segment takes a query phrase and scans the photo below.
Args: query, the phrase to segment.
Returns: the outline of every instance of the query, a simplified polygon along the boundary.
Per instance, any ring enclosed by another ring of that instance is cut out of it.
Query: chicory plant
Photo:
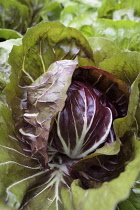
[[[91,48],[87,40],[76,29],[64,27],[61,23],[48,23],[43,22],[28,30],[22,41],[22,45],[18,46],[14,46],[10,54],[9,60],[12,70],[10,81],[6,86],[4,92],[6,94],[7,104],[1,104],[1,139],[3,139],[1,146],[4,155],[1,159],[1,169],[2,177],[6,176],[6,180],[2,183],[1,192],[2,197],[10,208],[23,209],[80,209],[104,209],[114,209],[119,202],[128,197],[131,188],[139,172],[140,145],[137,139],[136,113],[139,112],[138,106],[139,96],[139,76],[137,68],[138,62],[140,55],[135,52],[130,55],[129,52],[117,54],[110,58],[103,60],[97,68],[94,62],[94,56]],[[129,72],[130,62],[135,56],[135,60],[133,64],[131,61],[131,69],[134,69],[133,78]],[[120,58],[122,63],[116,68],[117,56]],[[117,195],[113,196],[114,189]],[[122,70],[125,63],[125,71]],[[100,201],[102,195],[102,204]]]

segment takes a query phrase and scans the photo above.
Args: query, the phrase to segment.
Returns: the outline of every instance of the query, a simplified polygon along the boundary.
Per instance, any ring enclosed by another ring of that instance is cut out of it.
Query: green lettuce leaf
[[[43,21],[49,20],[50,21],[59,21],[60,23],[60,16],[63,9],[63,8],[62,4],[57,1],[48,1],[48,4],[46,8],[44,9],[43,10],[41,14],[41,17]],[[47,13],[47,18],[46,16]]]
[[[114,125],[115,130],[117,135],[120,137],[124,136],[124,135],[126,131],[130,131],[134,129],[135,129],[138,134],[138,129],[136,125],[135,126],[136,128],[133,127],[133,123],[136,123],[136,119],[135,118],[136,112],[139,102],[139,86],[140,74],[139,74],[134,82],[131,87],[131,92],[129,100],[129,104],[128,109],[127,116],[123,118],[117,119],[115,120]]]
[[[128,0],[127,2],[124,0],[120,0],[119,3],[115,0],[110,1],[104,0],[101,6],[98,11],[98,16],[99,18],[103,17],[108,18],[113,18],[114,16],[114,12],[117,11],[122,11],[122,15],[120,17],[121,19],[125,19],[138,20],[138,17],[140,17],[140,9],[139,2],[136,0]],[[130,13],[132,10],[133,8],[134,14],[133,12],[131,16]]]
[[[140,105],[139,103],[136,111],[136,117],[137,127],[140,128]],[[138,128],[138,136],[140,136],[140,130]]]
[[[62,8],[61,4],[58,2],[52,2],[49,0],[35,0],[37,1],[31,0],[11,0],[3,1],[1,0],[0,3],[1,12],[0,17],[0,28],[12,29],[24,34],[29,27],[33,26],[42,21],[54,20],[58,20],[59,19]]]
[[[13,46],[14,45],[21,45],[22,41],[20,37],[19,39],[10,39],[6,41],[2,42],[0,42],[0,58],[1,56],[0,65],[0,89],[2,90],[9,81],[9,76],[11,72],[11,67],[8,62],[9,54],[10,53]]]
[[[92,48],[94,56],[94,60],[97,67],[99,64],[99,63],[108,58],[112,57],[112,55],[120,53],[122,51],[119,48],[114,42],[107,38],[101,37],[92,37],[88,38],[88,40],[89,43],[91,48]]]
[[[129,198],[122,202],[118,204],[116,210],[122,210],[127,209],[130,210],[128,209],[132,210],[136,210],[140,208],[140,197],[136,196],[138,195],[136,194],[132,191],[131,190],[129,197]]]
[[[21,37],[23,36],[19,33],[13,30],[9,29],[0,29],[0,41],[5,41],[11,39],[23,38]]]
[[[11,101],[15,96],[15,94],[18,90],[18,85],[20,81],[21,76],[22,78],[28,86],[33,82],[40,76],[47,71],[48,67],[54,62],[59,60],[70,59],[75,59],[77,55],[87,58],[87,57],[93,59],[93,54],[88,42],[82,35],[82,34],[75,29],[71,28],[67,28],[59,23],[52,22],[44,23],[43,22],[28,30],[22,41],[23,45],[18,47],[14,46],[10,55],[9,62],[12,67],[11,83],[7,86],[7,90],[12,91],[12,95],[8,93],[8,101]],[[32,34],[34,34],[34,38],[33,40]]]
[[[96,19],[98,15],[98,13],[97,11],[101,4],[101,1],[99,0],[94,1],[94,5],[91,1],[85,0],[86,1],[81,0],[83,1],[71,1],[65,5],[66,4],[62,2],[65,6],[61,13],[60,20],[60,22],[67,26],[69,26],[71,23],[72,21],[73,26],[71,27],[74,27],[74,22],[76,22],[77,17],[82,20],[81,21],[81,23],[84,19],[84,23],[92,23],[92,21]]]
[[[119,2],[115,0],[110,1],[104,0],[97,0],[93,2],[89,0],[83,1],[84,0],[80,1],[79,0],[75,1],[71,1],[59,0],[63,5],[64,8],[61,13],[60,22],[66,25],[67,26],[69,26],[69,24],[73,24],[70,26],[77,27],[78,27],[78,22],[83,25],[85,25],[89,24],[89,21],[95,20],[99,18],[104,18],[116,20],[130,20],[134,21],[139,22],[140,18],[140,11],[139,2],[136,0],[128,0],[127,2],[124,0],[120,0]]]
[[[52,2],[51,0],[35,0],[37,1],[31,0],[16,0],[20,3],[26,6],[29,10],[29,18],[28,27],[34,26],[35,25],[43,20],[44,21],[49,21],[47,20],[53,21],[51,20],[55,21],[58,20],[60,15],[59,15],[62,9],[60,3],[56,2]]]
[[[0,207],[4,210],[11,210],[11,208],[7,206],[2,198],[0,198]]]
[[[133,82],[134,82],[137,77],[139,73],[140,57],[140,53],[136,52],[121,52],[123,53],[116,54],[109,58],[104,60],[104,61],[99,64],[99,68],[105,69],[104,70],[114,74],[119,78],[121,79],[130,86],[131,86]]]
[[[1,11],[0,16],[0,28],[4,28],[16,30],[21,33],[25,32],[27,28],[28,24],[29,12],[28,7],[20,3],[15,0],[10,0],[4,1],[0,0],[0,7]]]
[[[18,208],[23,198],[24,193],[28,186],[31,181],[35,179],[36,175],[33,175],[37,172],[40,173],[39,169],[39,165],[37,161],[35,159],[31,159],[28,155],[27,153],[23,152],[23,151],[15,135],[14,127],[14,123],[11,116],[11,112],[8,108],[7,106],[1,105],[0,106],[0,140],[1,138],[0,147],[0,180],[0,184],[1,186],[0,191],[0,195],[10,207]],[[19,188],[15,186],[19,184],[20,186],[20,191],[18,190]]]
[[[140,49],[139,47],[140,37],[139,33],[140,31],[140,23],[128,20],[121,20],[115,21],[108,19],[97,19],[97,20],[92,22],[92,24],[86,24],[83,22],[82,21],[80,25],[81,18],[80,20],[80,17],[77,21],[76,29],[77,27],[87,38],[90,37],[103,37],[108,38],[115,42],[118,46],[118,47],[124,51],[128,50],[133,51],[138,51],[139,53]],[[70,24],[71,27],[73,27],[73,24]]]

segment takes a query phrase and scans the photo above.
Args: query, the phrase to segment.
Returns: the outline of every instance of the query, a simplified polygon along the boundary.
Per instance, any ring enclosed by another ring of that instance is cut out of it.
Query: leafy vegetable
[[[58,2],[54,2],[50,0],[35,0],[37,1],[31,0],[11,0],[3,1],[1,0],[0,3],[1,14],[0,15],[0,28],[8,29],[12,29],[21,33],[22,34],[26,33],[27,28],[33,26],[42,21],[54,20],[58,20],[59,19],[62,8],[61,4]]]
[[[15,39],[20,38],[23,36],[21,34],[13,30],[7,29],[0,29],[0,40],[1,42],[4,41],[11,39]]]
[[[88,209],[139,209],[140,203],[139,177],[140,147],[139,142],[140,128],[139,83],[140,79],[139,64],[140,57],[139,50],[139,19],[140,9],[138,1],[114,1],[98,0],[94,2],[89,1],[41,0],[9,0],[0,2],[0,34],[0,52],[1,56],[0,67],[0,196],[0,209],[45,209],[67,210]],[[79,29],[83,35],[77,30],[63,25],[57,22],[44,22],[49,20],[54,21],[58,20],[66,25]],[[22,40],[17,38],[23,37],[20,33],[25,34]]]
[[[66,28],[62,25],[58,23],[41,23],[34,28],[30,29],[23,39],[23,46],[13,48],[13,52],[10,59],[14,66],[12,75],[11,82],[7,87],[8,95],[7,100],[13,110],[15,121],[19,120],[18,128],[22,134],[29,137],[28,143],[30,144],[32,153],[33,155],[39,152],[39,155],[43,156],[46,164],[47,159],[46,146],[47,142],[47,138],[46,134],[50,131],[52,122],[51,122],[55,116],[63,107],[65,99],[66,98],[65,93],[67,89],[70,84],[70,80],[72,76],[72,72],[74,71],[76,64],[72,63],[68,64],[62,63],[57,63],[53,66],[45,73],[51,63],[53,63],[55,60],[68,59],[68,58],[73,59],[79,54],[83,53],[83,56],[90,55],[91,49],[88,49],[88,42],[82,37],[77,38],[77,31],[70,28]],[[32,129],[27,132],[20,128],[24,127],[21,119],[21,115],[23,115],[23,109],[26,109],[26,120],[32,125]],[[42,113],[41,104],[43,110],[46,103],[50,104],[50,116],[44,116],[45,111],[44,109]],[[32,36],[32,33],[36,34],[36,40],[30,41],[30,37]],[[48,91],[49,87],[49,96],[51,91],[52,95],[50,99],[45,96]],[[60,95],[59,92],[55,92],[59,87],[60,92],[64,96],[59,99]],[[27,105],[29,102],[33,106],[26,105],[25,96],[27,94]],[[44,125],[45,130],[43,132],[39,129]],[[57,27],[57,32],[54,37],[52,34],[56,29]],[[60,69],[63,68],[61,74],[62,79],[59,79],[60,75]],[[12,58],[18,56],[18,58],[15,65],[15,60]],[[38,94],[38,99],[34,101],[34,93],[36,97]],[[82,45],[87,44],[86,48],[82,49]],[[33,123],[34,117],[38,121]],[[65,69],[67,70],[67,73],[64,73]],[[50,77],[50,80],[48,81],[47,77]],[[70,37],[66,37],[68,32],[69,36]],[[56,88],[57,81],[58,79],[58,85]],[[25,88],[30,84],[29,88]],[[18,97],[15,98],[15,94],[17,96],[18,93]],[[52,107],[52,103],[54,103],[54,107]],[[17,80],[17,74],[19,75]],[[38,53],[33,53],[36,51]],[[49,81],[50,89],[48,83]],[[46,120],[47,128],[45,122]],[[42,36],[42,39],[39,38]],[[51,86],[54,85],[54,88]],[[67,43],[71,42],[71,44]],[[40,139],[38,143],[39,137]],[[37,80],[34,82],[32,81]],[[42,93],[42,99],[41,96]]]
[[[9,64],[8,63],[9,54],[14,44],[15,45],[21,45],[22,42],[20,38],[18,39],[10,39],[6,41],[2,42],[0,42],[0,54],[1,58],[0,63],[0,81],[1,79],[0,89],[2,90],[9,81],[9,76],[11,72],[11,68]]]
[[[60,22],[66,25],[67,27],[70,24],[75,22],[77,17],[79,17],[80,20],[81,18],[81,23],[84,17],[86,21],[84,22],[87,24],[92,23],[92,21],[96,19],[98,15],[98,13],[97,11],[100,5],[101,5],[101,1],[99,0],[94,1],[94,5],[93,2],[89,1],[85,0],[87,1],[70,1],[66,3],[62,1],[62,2],[64,5],[64,9],[62,10],[60,18]]]
[[[140,23],[137,23],[133,21],[125,20],[121,20],[115,21],[108,19],[98,19],[89,24],[83,25],[84,20],[81,21],[81,18],[77,18],[77,22],[71,23],[70,26],[73,27],[73,26],[80,30],[87,38],[90,37],[103,37],[108,38],[115,42],[119,47],[121,49],[124,51],[127,50],[135,51],[135,50],[139,52],[140,51],[139,46],[138,44],[140,39],[139,34],[139,25]]]
[[[140,11],[140,7],[138,1],[128,0],[127,2],[124,0],[120,0],[119,5],[118,2],[116,0],[110,1],[104,0],[101,6],[98,11],[98,16],[100,17],[104,17],[113,18],[116,12],[118,12],[119,16],[119,18],[124,19],[126,19],[135,20],[139,22]],[[130,16],[131,11],[133,11],[132,16]],[[120,15],[119,11],[123,13]]]
[[[21,33],[26,31],[28,23],[29,12],[28,8],[24,5],[23,5],[15,0],[11,0],[3,1],[1,0],[0,3],[1,14],[0,15],[0,28],[6,28],[16,30]]]
[[[100,62],[106,59],[111,57],[115,54],[117,54],[121,52],[121,50],[119,48],[114,42],[107,38],[101,37],[90,37],[89,36],[88,41],[93,51],[95,64],[98,66]]]
[[[56,127],[53,131],[53,142],[56,148],[59,152],[63,153],[73,159],[79,159],[92,152],[101,144],[106,141],[107,138],[111,129],[112,119],[112,113],[110,108],[100,102],[99,97],[101,93],[97,92],[96,90],[91,88],[90,86],[80,82],[74,81],[68,90],[67,94],[67,98],[64,109],[59,113],[56,122]],[[103,121],[101,116],[105,116]],[[111,141],[115,141],[112,138]]]
[[[133,131],[129,131],[132,135],[127,142],[124,136],[128,136],[128,129],[125,130],[121,144],[118,138],[119,134],[117,127],[117,120],[114,121],[115,129],[115,133],[113,127],[113,121],[114,119],[126,116],[128,106],[129,90],[126,84],[121,80],[111,73],[106,72],[96,67],[87,65],[93,63],[93,56],[92,51],[87,41],[79,32],[74,29],[65,27],[61,24],[57,23],[41,23],[28,31],[24,37],[21,46],[14,46],[10,55],[9,61],[12,68],[12,73],[10,78],[10,82],[5,89],[8,104],[12,111],[12,117],[9,121],[12,125],[11,132],[6,138],[10,138],[19,143],[13,147],[15,152],[15,146],[22,145],[16,149],[16,154],[20,154],[29,158],[32,153],[32,157],[28,162],[28,169],[24,162],[17,162],[14,158],[15,171],[19,170],[22,171],[21,166],[25,172],[21,177],[21,182],[19,176],[11,186],[2,188],[6,188],[8,205],[12,207],[32,208],[37,209],[41,205],[41,209],[48,208],[65,209],[75,207],[75,200],[73,190],[69,194],[71,182],[77,178],[81,180],[81,185],[84,189],[89,188],[98,187],[104,191],[104,181],[109,181],[113,179],[120,180],[119,174],[124,171],[127,164],[134,156],[135,151],[133,147]],[[120,197],[114,201],[110,201],[111,208],[120,201]],[[16,191],[18,185],[24,189],[19,196]],[[87,64],[84,66],[77,66],[78,62],[74,60],[77,56],[80,63]],[[131,184],[140,170],[137,166],[137,170],[131,180]],[[66,192],[68,202],[71,207],[66,206],[64,199]],[[3,114],[4,125],[2,122],[2,127],[7,124],[6,116]],[[138,81],[134,85],[134,90],[138,93]],[[102,132],[96,129],[97,123],[101,128]],[[127,185],[126,189],[127,193],[131,185]],[[113,58],[110,54],[106,60]],[[44,167],[44,171],[40,171],[40,167]],[[2,148],[8,148],[4,143]],[[72,199],[73,200],[69,201],[72,192]],[[44,197],[43,202],[38,201]],[[137,107],[138,97],[135,103]],[[2,107],[2,109],[8,109],[8,107]],[[95,140],[91,139],[91,133]],[[35,38],[31,39],[33,33]],[[34,167],[32,161],[36,162]],[[100,144],[101,149],[97,149]],[[114,94],[112,99],[112,90]],[[135,115],[134,111],[131,116]],[[50,200],[46,199],[46,195]],[[104,116],[104,121],[101,117]],[[99,141],[96,140],[99,136]],[[11,115],[10,112],[7,117]],[[3,165],[5,168],[5,161]]]
[[[77,63],[73,61],[64,60],[63,62],[58,61],[50,66],[49,69],[27,88],[27,105],[26,110],[24,116],[24,120],[31,125],[30,129],[26,124],[25,126],[20,128],[20,126],[23,126],[19,124],[19,130],[26,142],[28,141],[31,147],[32,155],[34,155],[39,152],[45,160],[45,166],[48,161],[47,154],[46,155],[47,143],[48,139],[50,130],[54,119],[57,114],[63,107],[67,96],[66,95],[67,88],[69,87],[71,81],[71,77],[75,69]],[[25,105],[21,103],[23,107]]]
[[[82,79],[84,80],[81,82],[73,81],[71,86],[68,90],[68,96],[64,108],[60,114],[59,113],[56,121],[56,125],[52,131],[54,140],[54,144],[57,150],[65,154],[73,159],[78,159],[87,155],[92,152],[102,143],[106,141],[110,142],[114,142],[114,135],[111,129],[112,122],[114,118],[121,117],[126,115],[127,105],[127,96],[128,96],[127,87],[121,81],[117,80],[118,83],[121,83],[121,87],[124,92],[119,95],[114,96],[114,100],[110,100],[110,96],[113,90],[115,91],[115,85],[113,86],[111,83],[111,79],[115,82],[115,76],[106,73],[99,69],[94,68],[88,67],[81,68],[77,70],[77,75],[73,77],[73,80]],[[98,87],[98,89],[104,91],[101,88],[101,84],[100,79],[102,76],[105,78],[101,79],[104,90],[109,89],[106,95],[96,89],[93,88],[93,86]],[[105,80],[106,84],[106,87],[103,85]],[[119,104],[121,100],[121,110]],[[117,92],[121,91],[118,87]],[[102,116],[105,116],[103,121]],[[90,82],[92,86],[88,84]],[[125,90],[127,95],[125,96]],[[115,97],[116,99],[117,102],[115,102]],[[122,94],[124,95],[122,99]]]

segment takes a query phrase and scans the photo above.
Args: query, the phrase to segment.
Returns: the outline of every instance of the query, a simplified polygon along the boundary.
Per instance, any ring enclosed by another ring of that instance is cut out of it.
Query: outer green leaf
[[[98,11],[98,16],[99,18],[103,17],[104,19],[104,17],[108,18],[112,18],[112,12],[116,9],[120,9],[120,1],[118,5],[118,1],[116,0],[109,1],[103,0],[103,2],[101,6]]]
[[[65,175],[61,169],[57,171],[58,170],[56,170],[50,174],[44,173],[44,176],[38,178],[42,178],[43,180],[44,181],[38,179],[36,183],[34,182],[31,188],[29,188],[23,202],[22,209],[32,209],[37,210],[39,209],[44,210],[48,209],[49,210],[55,209],[53,210],[65,210],[64,206],[61,199],[61,192],[65,191],[67,194],[70,189],[66,187],[65,182],[65,178],[64,180]],[[68,202],[67,205],[68,207]]]
[[[140,40],[139,31],[140,33],[140,24],[132,21],[118,21],[114,22],[110,20],[104,20],[102,23],[102,20],[99,24],[99,28],[101,29],[97,29],[96,35],[107,37],[112,39],[121,49],[125,50],[140,51],[138,44]],[[101,35],[99,31],[99,30],[102,30]],[[97,25],[94,27],[98,27],[98,22]],[[104,23],[104,27],[103,25]]]
[[[3,199],[0,198],[0,206],[2,210],[11,210],[11,208],[7,206],[3,200]],[[14,209],[13,208],[13,210],[14,210]]]
[[[0,41],[4,41],[10,39],[15,39],[20,38],[23,36],[21,34],[13,30],[7,29],[0,29]]]
[[[136,141],[135,142],[135,156],[133,160],[127,165],[125,171],[121,173],[119,177],[115,179],[111,180],[113,181],[103,183],[102,187],[101,187],[97,189],[93,189],[85,190],[80,187],[80,183],[79,180],[75,180],[72,184],[71,186],[74,209],[79,209],[84,210],[88,209],[111,210],[115,208],[116,204],[122,200],[126,199],[129,195],[130,188],[131,188],[139,172],[140,168],[139,164],[140,158],[140,142]],[[99,198],[101,198],[100,202]]]
[[[71,28],[67,28],[61,24],[53,22],[48,22],[50,23],[41,23],[30,29],[24,37],[23,40],[23,49],[21,49],[21,53],[19,54],[20,49],[13,49],[13,53],[11,55],[11,62],[10,60],[12,66],[16,64],[13,63],[15,63],[14,58],[18,56],[19,60],[15,62],[20,66],[18,68],[18,69],[22,69],[24,77],[28,77],[30,81],[28,81],[28,84],[32,82],[48,69],[49,65],[58,60],[69,59],[73,59],[78,55],[82,56],[83,57],[88,57],[92,58],[92,51],[88,43],[84,37],[83,38],[82,34],[75,29]],[[33,39],[33,35],[34,33],[34,37]],[[18,52],[17,54],[16,56],[16,52]]]
[[[60,22],[67,26],[73,27],[79,29],[80,25],[84,23],[85,24],[91,24],[93,23],[91,22],[97,18],[97,14],[96,9],[95,9],[91,7],[87,7],[87,5],[83,4],[82,4],[77,3],[77,4],[66,7],[61,13]]]
[[[65,1],[60,1],[64,4],[64,8],[61,13],[60,22],[68,26],[74,27],[78,28],[78,24],[77,19],[78,17],[78,20],[84,21],[84,24],[91,23],[93,22],[91,21],[97,19],[98,13],[97,11],[101,4],[101,1],[103,0],[95,0],[94,3],[94,5],[92,1],[89,0],[81,1],[76,0],[78,1],[69,1],[71,2]],[[65,3],[66,2],[68,3]]]
[[[75,2],[75,4],[67,6],[68,7],[65,7],[61,13],[60,22],[67,26],[69,25],[70,21],[72,21],[75,16],[76,16],[77,10],[77,5]]]
[[[72,194],[70,189],[62,188],[61,191],[61,197],[64,207],[65,210],[73,210],[74,208],[73,207],[72,198]]]
[[[136,195],[138,194],[136,194],[132,191],[131,191],[128,199],[124,201],[119,204],[118,205],[116,209],[117,210],[126,210],[124,209],[131,210],[136,210],[140,209],[140,198]]]
[[[140,128],[140,103],[139,103],[137,108],[136,115],[136,119],[138,128]],[[140,129],[138,129],[138,136],[140,136]]]
[[[0,89],[2,90],[9,81],[9,76],[11,72],[11,68],[9,64],[8,63],[9,53],[10,53],[13,46],[14,45],[21,45],[22,41],[20,37],[19,39],[12,39],[2,42],[0,42]]]
[[[140,41],[140,23],[137,23],[133,21],[125,20],[121,20],[115,21],[107,19],[97,19],[97,20],[92,22],[92,24],[85,24],[85,22],[81,22],[81,18],[79,18],[79,27],[78,27],[83,34],[88,38],[89,37],[103,37],[108,38],[115,42],[119,47],[119,48],[123,50],[140,51],[139,43]]]
[[[106,59],[112,57],[113,54],[117,54],[121,52],[121,51],[116,44],[109,39],[101,37],[90,37],[88,40],[89,43],[93,51],[95,64],[98,66],[100,62],[101,62]]]
[[[77,55],[81,57],[88,57],[93,59],[92,51],[88,43],[81,33],[75,29],[71,28],[67,28],[59,23],[52,22],[48,23],[41,23],[30,29],[26,34],[23,39],[23,45],[18,47],[14,47],[10,55],[10,59],[9,60],[10,64],[13,68],[12,72],[11,81],[7,88],[10,92],[14,92],[14,95],[8,94],[8,100],[13,97],[15,97],[15,92],[18,87],[19,82],[21,77],[25,80],[26,84],[30,84],[46,71],[50,65],[57,60],[70,59],[74,60]],[[34,37],[32,36],[34,33]]]
[[[118,77],[124,81],[129,85],[131,85],[131,93],[129,101],[128,113],[126,117],[119,119],[118,119],[114,122],[114,126],[117,133],[119,137],[123,136],[126,131],[132,129],[132,124],[133,124],[135,120],[135,116],[136,112],[139,102],[139,76],[139,72],[140,54],[136,52],[124,52],[116,55],[114,55],[110,58],[105,60],[99,64],[99,67],[109,72],[113,73],[118,76]]]
[[[70,22],[68,26],[73,27],[77,29],[82,31],[82,26],[85,25],[92,25],[93,21],[96,20],[96,16],[94,17],[91,16],[91,17],[87,14],[83,14],[85,13],[82,14],[77,16]]]
[[[48,17],[49,21],[60,21],[60,15],[62,10],[63,10],[62,6],[63,5],[56,1],[52,2],[54,1],[51,2],[47,5],[46,10],[45,8],[42,12],[41,18],[42,16],[43,21],[46,20],[46,13],[47,15],[47,19]]]
[[[121,210],[125,209],[123,208],[126,207],[126,209],[131,209],[129,208],[136,210],[140,208],[140,173],[136,180],[132,188],[130,195],[128,199],[120,203],[119,202],[118,209],[119,210],[119,209]]]
[[[127,9],[132,8],[135,10],[135,15],[138,16],[136,15],[140,16],[140,6],[138,1],[136,0],[128,0],[127,2],[124,0],[120,0],[118,4],[118,2],[119,1],[115,0],[110,1],[104,0],[101,6],[98,11],[99,15],[99,17],[113,18],[112,17],[112,15],[113,11],[121,9],[125,9],[123,8]]]
[[[136,10],[133,8],[121,8],[123,9],[115,10],[113,13],[113,20],[130,20],[134,21],[139,22],[140,18],[137,16],[136,15]]]
[[[140,75],[139,73],[136,79],[133,83],[131,87],[131,92],[129,100],[129,104],[128,109],[127,116],[123,118],[116,119],[114,123],[114,127],[117,135],[120,137],[121,137],[126,133],[124,132],[132,130],[132,126],[135,121],[135,117],[137,108],[139,103],[139,87]]]
[[[0,197],[2,197],[11,208],[13,207],[17,209],[20,205],[20,203],[22,200],[25,192],[28,187],[33,180],[40,174],[38,161],[35,160],[30,158],[27,153],[23,152],[23,151],[20,144],[19,146],[18,140],[15,135],[14,127],[13,125],[13,121],[11,117],[11,111],[6,106],[0,105],[0,159]]]
[[[99,64],[99,67],[105,70],[106,71],[110,72],[114,74],[118,77],[124,81],[130,86],[137,77],[140,71],[139,72],[140,60],[140,53],[136,52],[122,52],[122,53],[115,55],[114,55],[110,58],[105,60]]]
[[[77,1],[76,2],[87,5],[89,7],[97,8],[101,6],[102,0],[95,0],[94,2],[94,6],[93,3],[91,0],[76,0]],[[71,0],[74,2],[75,0]]]
[[[36,1],[32,0],[17,0],[18,2],[23,4],[23,5],[28,7],[29,11],[29,15],[28,26],[29,27],[33,26],[42,21],[42,19],[48,21],[47,11],[48,13],[50,9],[50,13],[54,13],[50,15],[52,16],[56,14],[55,13],[53,10],[56,4],[54,2],[54,7],[52,6],[51,8],[49,7],[51,3],[50,0],[34,0]]]
[[[29,15],[28,7],[25,6],[15,0],[5,0],[7,1],[0,0],[0,11],[1,9],[0,18],[0,27],[2,28],[6,28],[16,30],[21,33],[26,31],[28,23]]]

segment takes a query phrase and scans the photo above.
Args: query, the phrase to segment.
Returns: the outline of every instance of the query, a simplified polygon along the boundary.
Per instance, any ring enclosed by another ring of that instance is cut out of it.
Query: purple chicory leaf
[[[111,109],[102,103],[100,99],[96,93],[97,91],[88,84],[83,83],[74,81],[68,90],[67,95],[68,95],[65,104],[65,106],[61,112],[59,112],[58,116],[54,124],[52,131],[52,137],[50,134],[50,139],[53,138],[52,142],[55,148],[60,152],[68,156],[73,159],[79,159],[87,155],[95,150],[99,146],[104,142],[105,142],[110,132],[113,119],[112,113]]]
[[[50,130],[52,126],[54,119],[59,111],[61,111],[64,105],[67,96],[66,92],[71,82],[72,76],[77,64],[77,61],[69,60],[61,60],[63,61],[58,61],[52,64],[49,68],[47,72],[40,76],[37,80],[27,87],[27,97],[26,101],[27,105],[25,110],[25,100],[23,105],[24,111],[24,116],[23,114],[24,122],[18,125],[20,133],[22,134],[23,141],[29,144],[31,148],[32,155],[38,156],[41,160],[43,156],[44,161],[43,165],[46,165],[48,161],[47,150],[47,144]]]

